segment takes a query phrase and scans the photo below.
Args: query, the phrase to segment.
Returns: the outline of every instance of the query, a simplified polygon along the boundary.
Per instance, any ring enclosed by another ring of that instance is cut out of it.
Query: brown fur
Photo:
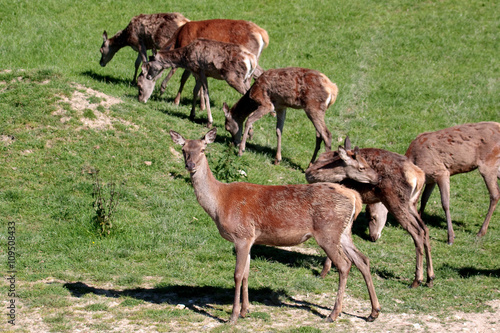
[[[487,215],[477,236],[485,236],[492,215],[500,198],[500,188],[497,182],[500,177],[500,123],[494,122],[481,122],[476,123],[460,125],[433,132],[422,133],[411,143],[406,153],[407,157],[424,171],[426,176],[426,185],[422,196],[420,214],[424,211],[427,202],[436,184],[438,185],[441,195],[442,204],[446,217],[448,229],[448,243],[452,244],[455,239],[449,207],[450,189],[450,177],[456,174],[469,172],[478,169],[486,184],[490,195],[490,203]]]
[[[316,145],[311,164],[315,159],[322,140],[328,152],[331,148],[331,134],[327,128],[324,119],[326,109],[334,103],[338,94],[338,87],[323,74],[315,70],[302,68],[290,67],[291,68],[271,69],[263,73],[254,83],[248,92],[230,109],[225,104],[224,109],[226,117],[226,128],[231,134],[235,143],[239,145],[239,156],[243,154],[250,129],[253,123],[267,113],[275,111],[277,115],[277,122],[276,131],[278,144],[275,163],[278,164],[281,160],[281,140],[286,114],[286,108],[303,109],[316,128]],[[242,125],[247,118],[244,131]]]
[[[377,184],[359,183],[360,179],[349,178],[349,175],[345,172],[346,162],[339,157],[339,152],[332,151],[321,154],[317,161],[306,170],[306,178],[309,183],[331,181],[340,183],[359,192],[365,204],[383,203],[404,229],[408,231],[414,240],[416,251],[416,267],[415,278],[411,286],[415,287],[421,284],[423,280],[423,255],[425,250],[427,265],[427,282],[430,287],[434,278],[428,229],[421,219],[416,210],[416,204],[420,192],[424,184],[425,178],[424,173],[404,156],[381,149],[371,148],[366,148],[355,151],[348,151],[349,155],[363,157],[370,169],[378,174],[378,180]],[[323,270],[322,277],[328,272],[330,264],[328,259]],[[372,240],[375,236],[370,232]]]
[[[100,50],[102,55],[100,62],[101,66],[105,66],[121,48],[129,46],[139,54],[135,63],[135,73],[132,81],[135,82],[138,69],[142,61],[140,51],[142,42],[147,49],[159,49],[165,47],[167,43],[178,28],[189,21],[189,20],[179,13],[160,13],[158,14],[143,14],[133,17],[125,29],[117,32],[113,37],[109,38],[105,30],[103,34],[103,43]]]
[[[248,281],[250,261],[250,251],[253,244],[260,244],[276,246],[289,246],[301,243],[313,236],[339,270],[339,288],[333,311],[329,316],[329,320],[336,320],[342,309],[342,301],[348,274],[353,262],[363,274],[370,295],[372,310],[367,320],[371,321],[378,317],[380,308],[371,277],[368,258],[361,253],[352,242],[351,229],[353,221],[361,210],[361,199],[358,193],[337,184],[328,183],[272,186],[238,182],[226,184],[216,180],[210,170],[204,152],[207,145],[215,140],[216,132],[215,127],[200,140],[187,140],[173,130],[169,132],[175,143],[182,145],[186,168],[190,173],[192,184],[199,203],[214,221],[222,237],[234,243],[236,255],[235,282],[235,294],[231,319],[231,323],[236,323],[239,316],[245,317],[249,306],[248,289]],[[240,295],[242,302],[240,311]]]
[[[143,74],[150,80],[161,73],[164,68],[179,67],[189,70],[196,77],[196,83],[193,93],[193,100],[190,118],[194,120],[195,112],[196,97],[201,87],[207,107],[208,127],[211,127],[213,121],[210,108],[207,77],[224,80],[232,87],[243,95],[250,87],[250,82],[251,76],[257,65],[257,57],[242,46],[208,39],[198,39],[187,46],[173,49],[168,51],[160,51],[155,55],[154,60],[143,65]]]
[[[256,56],[258,61],[263,49],[267,47],[269,43],[268,32],[252,22],[243,20],[213,19],[214,20],[192,21],[178,29],[164,47],[170,49],[183,47],[188,45],[199,38],[209,39],[243,46]],[[185,72],[182,77],[179,90],[174,100],[175,105],[179,104],[182,91],[185,83],[189,77],[189,72]],[[151,94],[154,88],[154,81],[153,84],[149,83],[149,86],[143,90],[140,101],[147,101]],[[254,77],[258,77],[262,73],[262,69],[258,65],[253,73]],[[165,91],[168,80],[166,78],[161,85],[161,94]],[[139,75],[138,82],[146,80],[144,76]],[[202,109],[204,109],[203,104],[207,102],[202,99]]]

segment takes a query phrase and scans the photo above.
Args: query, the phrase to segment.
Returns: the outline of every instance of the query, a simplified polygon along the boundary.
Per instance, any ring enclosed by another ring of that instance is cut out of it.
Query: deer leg
[[[277,151],[275,160],[274,164],[277,165],[280,163],[281,159],[281,148],[282,134],[286,117],[286,109],[278,109],[277,111],[276,109],[277,117],[276,133],[277,137]]]
[[[335,302],[334,307],[332,311],[327,319],[327,321],[331,322],[335,321],[342,311],[343,301],[347,280],[348,275],[352,264],[350,260],[344,255],[346,254],[340,252],[336,246],[322,246],[322,240],[316,239],[325,252],[339,272],[339,281],[337,295]]]
[[[414,288],[420,286],[423,281],[423,258],[424,252],[425,232],[416,220],[412,218],[411,212],[399,207],[404,205],[404,203],[396,203],[392,204],[392,206],[390,202],[384,202],[384,205],[388,208],[391,213],[397,220],[400,224],[411,236],[414,242],[416,254],[416,263],[415,278],[409,288]]]
[[[189,117],[191,121],[193,121],[195,117],[195,110],[197,98],[197,96],[199,92],[202,85],[201,79],[197,77],[196,78],[196,82],[195,86],[193,90],[193,94],[192,107],[191,112]]]
[[[316,130],[316,144],[314,152],[311,160],[309,166],[315,161],[322,142],[323,141],[325,145],[325,151],[331,151],[331,140],[332,140],[330,131],[327,128],[323,117],[313,117],[313,115],[317,115],[319,112],[314,112],[309,109],[305,109],[307,115],[313,124]],[[324,111],[323,114],[324,116]]]
[[[421,199],[420,209],[419,212],[420,216],[422,216],[425,209],[427,203],[435,187],[436,183],[430,183],[425,185]]]
[[[242,240],[238,240],[234,243],[235,245],[236,257],[236,265],[234,274],[235,288],[235,292],[232,313],[230,320],[230,324],[236,324],[237,320],[240,315],[240,299],[242,287],[246,285],[246,292],[244,287],[243,290],[244,303],[246,298],[248,302],[248,281],[247,267],[249,264],[249,255],[251,246],[251,242]],[[248,308],[248,304],[244,304],[245,315]],[[244,282],[242,281],[247,280]]]
[[[213,123],[213,119],[211,113],[209,96],[209,92],[207,78],[204,73],[205,72],[201,72],[200,75],[200,79],[202,84],[201,88],[200,97],[204,102],[206,106],[208,122],[207,125],[208,128],[211,128]]]
[[[135,62],[135,70],[132,82],[130,83],[135,84],[138,82],[136,81],[138,70],[142,62],[142,56],[140,52],[139,52]]]
[[[324,279],[330,270],[332,265],[332,261],[327,257],[324,262],[322,272],[321,270],[320,277]]]
[[[169,81],[175,72],[176,72],[177,68],[171,68],[171,69],[167,75],[164,79],[161,84],[160,91],[160,96],[165,92],[166,88],[167,85]]]
[[[182,91],[187,80],[191,74],[192,73],[188,70],[185,70],[182,75],[178,92],[174,100],[174,104],[177,105],[179,105]]]
[[[499,166],[496,176],[495,174],[496,168],[488,168],[479,166],[479,170],[486,184],[490,197],[490,203],[487,215],[477,235],[478,237],[482,237],[486,234],[490,220],[496,208],[497,203],[500,199],[500,189],[497,182],[497,179],[500,179],[500,168]]]
[[[248,286],[248,282],[250,263],[250,254],[249,254],[242,283],[242,305],[240,315],[241,317],[245,317],[247,315],[249,307],[249,301]]]
[[[437,184],[439,188],[441,196],[441,201],[443,209],[445,213],[447,223],[448,235],[448,243],[449,245],[453,244],[455,237],[451,218],[450,209],[450,184],[449,173],[440,176],[437,180]]]
[[[246,141],[249,135],[249,132],[252,127],[253,123],[259,119],[264,115],[274,110],[274,107],[272,103],[267,104],[269,105],[262,105],[259,107],[252,113],[250,115],[247,120],[245,124],[245,127],[242,138],[239,148],[239,153],[237,154],[241,157],[244,151],[245,151]]]
[[[372,309],[371,314],[368,316],[367,321],[370,322],[374,321],[378,316],[381,309],[375,290],[370,270],[369,259],[355,247],[351,237],[342,237],[341,240],[344,252],[347,256],[354,264],[359,270],[362,274],[366,284],[370,298]]]

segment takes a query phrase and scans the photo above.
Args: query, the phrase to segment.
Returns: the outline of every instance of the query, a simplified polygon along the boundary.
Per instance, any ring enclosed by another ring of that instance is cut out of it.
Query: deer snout
[[[195,168],[196,166],[194,162],[188,161],[190,162],[186,162],[185,166],[186,168],[189,172],[193,172],[196,171]]]

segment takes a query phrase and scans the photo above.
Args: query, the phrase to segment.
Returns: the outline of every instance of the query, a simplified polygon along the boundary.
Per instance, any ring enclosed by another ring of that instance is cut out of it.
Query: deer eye
[[[363,171],[367,168],[365,166],[361,166],[357,169],[361,170],[359,171]]]

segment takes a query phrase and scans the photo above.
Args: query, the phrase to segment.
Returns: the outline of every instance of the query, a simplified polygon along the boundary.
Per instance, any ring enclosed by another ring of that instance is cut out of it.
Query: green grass
[[[172,128],[188,138],[199,138],[205,133],[206,113],[198,111],[195,122],[188,121],[193,80],[188,81],[180,107],[172,106],[180,75],[173,78],[162,98],[156,91],[147,105],[137,102],[137,89],[131,85],[135,52],[123,48],[104,69],[98,65],[102,31],[107,30],[110,35],[125,27],[132,15],[176,10],[193,20],[221,17],[251,20],[269,31],[270,43],[259,61],[263,68],[298,66],[318,69],[339,85],[339,97],[327,113],[326,122],[334,137],[333,148],[348,134],[355,146],[383,148],[403,154],[412,139],[420,133],[467,122],[499,121],[500,92],[498,3],[491,1],[454,1],[432,2],[395,0],[382,3],[366,1],[249,1],[239,4],[229,1],[184,1],[179,3],[118,1],[109,2],[11,1],[0,6],[0,137],[0,186],[1,243],[6,244],[7,221],[16,222],[16,261],[20,319],[37,310],[50,331],[109,330],[115,321],[130,317],[132,322],[169,332],[177,321],[186,329],[212,315],[222,321],[229,319],[233,288],[234,255],[232,245],[220,237],[213,223],[197,202],[182,160],[167,132]],[[486,301],[499,298],[500,211],[494,213],[487,235],[479,241],[475,236],[488,209],[488,193],[478,172],[453,177],[451,183],[451,212],[456,235],[455,245],[447,246],[446,225],[437,190],[432,195],[424,218],[430,229],[435,278],[434,288],[407,289],[414,275],[414,245],[409,235],[391,220],[378,243],[367,242],[366,220],[361,216],[353,231],[355,245],[370,258],[376,291],[383,309],[381,316],[393,313],[423,313],[436,316],[457,311],[487,311]],[[240,96],[224,82],[210,80],[214,125],[219,128],[217,140],[207,151],[210,164],[222,180],[240,180],[236,170],[244,170],[247,176],[241,180],[262,184],[305,183],[304,173],[314,147],[314,128],[302,110],[289,110],[283,136],[282,165],[273,166],[276,145],[274,117],[265,117],[254,124],[255,135],[241,159],[229,145],[230,136],[224,129],[223,101],[232,106]],[[234,331],[244,331],[257,321],[264,331],[274,314],[285,310],[272,302],[288,302],[297,295],[332,295],[325,306],[332,307],[338,279],[334,269],[324,281],[318,278],[323,255],[303,255],[277,249],[255,247],[251,266],[250,297],[256,316],[241,321]],[[110,236],[99,236],[94,226],[92,169],[99,169],[103,183],[124,183]],[[99,104],[106,98],[88,95],[86,108],[80,111],[61,99],[77,91],[74,82],[123,100],[108,109]],[[368,304],[365,284],[359,271],[352,269],[348,282],[348,294]],[[100,112],[114,121],[112,127],[94,129],[83,126],[83,121],[95,121]],[[302,325],[291,318],[289,327],[280,328],[284,332],[317,332],[313,324]],[[94,323],[84,320],[74,307],[88,316],[104,316]],[[2,300],[7,298],[7,284],[1,285]],[[312,240],[304,246],[318,248]],[[4,264],[6,246],[0,252]],[[177,303],[186,305],[186,309],[176,309]],[[12,330],[3,320],[0,327]]]

